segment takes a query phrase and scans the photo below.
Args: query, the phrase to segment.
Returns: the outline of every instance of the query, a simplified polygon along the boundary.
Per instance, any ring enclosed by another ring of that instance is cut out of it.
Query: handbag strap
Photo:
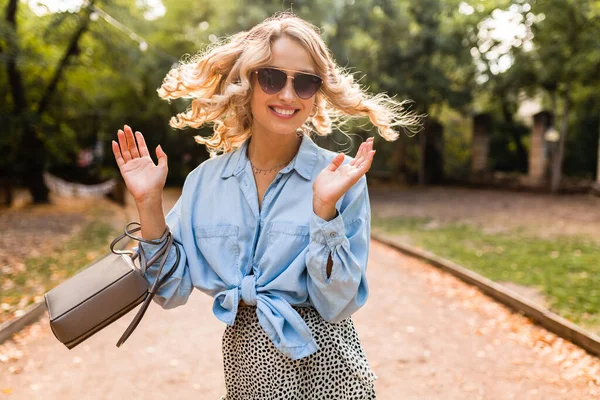
[[[135,251],[129,250],[115,250],[114,248],[117,243],[121,240],[127,236],[131,239],[150,244],[160,244],[164,242],[167,236],[170,232],[169,227],[167,226],[161,237],[157,239],[145,239],[131,234],[141,230],[141,226],[139,222],[133,221],[127,224],[124,229],[124,233],[119,236],[112,241],[110,245],[110,250],[115,254],[125,254],[130,256],[134,260],[139,256]],[[135,229],[128,229],[130,225],[138,225]],[[162,247],[157,254],[161,255]]]
[[[132,234],[142,229],[138,222],[131,222],[126,225],[123,233],[111,243],[110,247],[112,252],[116,254],[127,254],[134,260],[139,255],[135,252],[130,250],[115,250],[114,247],[118,241],[127,236],[140,242],[152,244],[163,244],[151,259],[147,260],[143,247],[139,246],[140,267],[142,275],[146,273],[147,265],[152,265],[158,258],[162,256],[158,272],[154,281],[147,293],[140,308],[130,324],[117,343],[116,347],[120,347],[129,337],[137,327],[144,315],[155,294],[166,281],[171,277],[180,261],[180,252],[179,247],[175,244],[176,255],[176,259],[174,264],[166,275],[159,279],[161,273],[168,257],[169,251],[174,241],[173,235],[167,226],[161,238],[152,240],[145,239]],[[133,229],[129,229],[129,225],[137,224],[139,226]]]

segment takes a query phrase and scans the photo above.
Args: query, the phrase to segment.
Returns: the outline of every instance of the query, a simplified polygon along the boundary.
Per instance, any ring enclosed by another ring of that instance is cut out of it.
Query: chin
[[[302,125],[295,125],[286,124],[284,125],[274,125],[271,130],[274,134],[281,135],[286,135],[295,134],[297,130]]]

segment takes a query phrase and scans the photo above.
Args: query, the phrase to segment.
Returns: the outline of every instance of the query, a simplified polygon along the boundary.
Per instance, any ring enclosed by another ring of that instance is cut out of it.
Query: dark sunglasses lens
[[[303,99],[307,99],[311,97],[319,90],[321,83],[321,79],[316,76],[305,74],[298,74],[294,79],[294,88],[298,96]]]
[[[273,94],[279,92],[285,85],[287,80],[287,76],[284,72],[274,69],[265,68],[258,70],[258,81],[263,91],[268,94]]]

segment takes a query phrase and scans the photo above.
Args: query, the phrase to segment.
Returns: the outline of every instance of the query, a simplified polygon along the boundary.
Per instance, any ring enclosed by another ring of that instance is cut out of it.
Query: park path
[[[429,218],[432,224],[451,222],[473,225],[488,233],[502,233],[519,230],[540,238],[550,238],[566,236],[584,236],[600,244],[600,197],[589,194],[553,195],[542,193],[493,189],[480,189],[446,186],[403,187],[395,188],[387,186],[372,186],[369,191],[374,215],[381,218],[402,217]]]
[[[433,267],[376,242],[372,242],[368,270],[371,293],[366,306],[353,316],[370,363],[378,376],[376,387],[379,399],[544,399],[598,399],[600,382],[593,380],[594,368],[600,368],[597,360],[508,310],[469,286]],[[185,306],[168,311],[153,305],[134,334],[121,349],[114,346],[133,315],[127,315],[70,352],[54,338],[48,327],[47,316],[14,339],[0,346],[0,399],[91,399],[217,399],[224,391],[220,341],[225,326],[211,314],[211,298],[195,291]],[[165,196],[165,208],[171,207],[176,196]]]

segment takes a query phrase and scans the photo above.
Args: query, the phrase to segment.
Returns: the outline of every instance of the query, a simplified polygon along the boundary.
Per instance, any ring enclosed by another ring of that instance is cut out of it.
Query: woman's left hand
[[[342,166],[345,157],[343,153],[338,154],[327,167],[320,172],[313,184],[313,207],[315,212],[319,216],[318,210],[333,210],[335,216],[335,206],[337,201],[370,169],[375,152],[373,149],[373,138],[371,137],[361,144],[354,159],[349,163]]]

